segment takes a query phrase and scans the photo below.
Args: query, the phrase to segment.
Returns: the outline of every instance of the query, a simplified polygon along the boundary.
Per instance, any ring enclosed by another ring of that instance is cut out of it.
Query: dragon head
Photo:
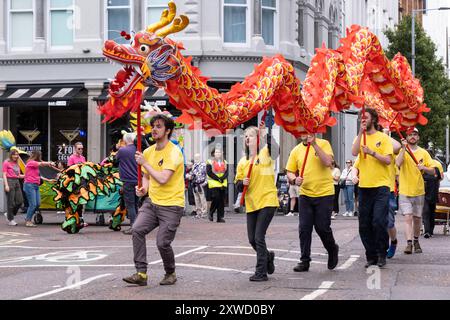
[[[149,26],[145,30],[137,32],[129,45],[121,45],[112,40],[107,40],[104,45],[103,50],[103,54],[108,60],[121,64],[123,67],[119,70],[114,79],[110,82],[109,91],[110,99],[106,104],[100,107],[100,112],[106,116],[105,120],[118,118],[128,111],[134,111],[139,107],[145,86],[153,85],[159,87],[164,87],[166,81],[177,78],[181,73],[180,61],[177,56],[178,45],[169,39],[164,39],[167,35],[181,31],[189,24],[189,20],[187,16],[183,15],[176,17],[176,4],[171,0],[168,4],[168,9],[164,10],[159,21]]]

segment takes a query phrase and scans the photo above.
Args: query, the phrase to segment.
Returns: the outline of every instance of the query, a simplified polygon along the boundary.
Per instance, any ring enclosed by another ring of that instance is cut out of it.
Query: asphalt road
[[[298,273],[291,271],[299,260],[298,217],[275,216],[269,229],[266,240],[269,248],[276,253],[276,270],[267,282],[255,283],[247,279],[253,274],[256,261],[254,250],[248,244],[244,215],[228,213],[224,224],[184,217],[173,244],[176,256],[178,282],[173,286],[160,286],[159,282],[165,273],[155,244],[155,231],[148,236],[149,283],[147,287],[133,287],[122,281],[122,277],[134,273],[131,236],[109,230],[106,226],[95,226],[95,215],[87,214],[86,219],[91,225],[75,235],[65,234],[58,225],[65,217],[52,212],[44,213],[44,223],[36,228],[25,228],[22,215],[17,217],[18,227],[8,227],[2,215],[0,224],[0,299],[51,299],[62,300],[66,299],[107,300],[111,299],[206,300],[245,300],[249,299],[266,300],[342,300],[445,299],[450,298],[450,237],[442,235],[442,226],[436,226],[435,236],[431,239],[421,239],[423,254],[404,255],[402,251],[405,245],[403,230],[403,217],[398,217],[399,239],[399,250],[383,269],[374,268],[368,271],[364,267],[365,261],[363,248],[358,233],[357,217],[340,217],[332,223],[335,238],[340,246],[339,266],[332,272],[326,268],[327,255],[317,235],[313,234],[311,269],[306,273]]]

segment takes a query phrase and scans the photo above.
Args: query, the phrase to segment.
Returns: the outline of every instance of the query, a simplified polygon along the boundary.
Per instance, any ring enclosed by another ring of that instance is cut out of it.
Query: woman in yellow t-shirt
[[[275,268],[274,263],[274,252],[267,250],[265,239],[266,232],[277,208],[279,205],[275,182],[273,154],[270,149],[275,149],[270,143],[270,138],[266,144],[265,129],[262,124],[259,131],[257,127],[250,127],[245,130],[245,150],[246,156],[239,161],[235,180],[238,190],[243,190],[244,186],[248,187],[245,196],[245,205],[247,217],[247,228],[249,241],[256,252],[257,256],[257,262],[255,274],[248,279],[251,281],[268,281],[267,274],[272,274]],[[253,165],[251,174],[249,179],[247,175],[253,159]]]

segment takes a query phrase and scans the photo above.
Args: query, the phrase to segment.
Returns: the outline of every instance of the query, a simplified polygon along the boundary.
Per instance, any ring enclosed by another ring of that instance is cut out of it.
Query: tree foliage
[[[423,127],[419,127],[422,147],[428,147],[431,141],[434,151],[445,151],[445,132],[447,123],[446,117],[450,112],[450,80],[448,79],[442,58],[436,56],[436,46],[416,19],[415,24],[415,49],[416,53],[415,62],[415,70],[416,76],[420,81],[424,90],[424,99],[431,112],[423,114],[428,118],[428,124]],[[406,16],[401,21],[394,29],[390,29],[384,32],[390,43],[386,51],[386,55],[391,59],[399,52],[406,57],[411,65],[411,16]]]

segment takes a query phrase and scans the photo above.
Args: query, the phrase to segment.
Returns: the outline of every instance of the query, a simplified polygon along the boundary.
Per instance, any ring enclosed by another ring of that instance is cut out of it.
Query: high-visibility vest
[[[207,177],[208,189],[215,188],[227,187],[227,179],[225,179],[221,184],[220,181],[215,180],[208,176],[207,175]],[[224,160],[224,172],[220,172],[215,170],[215,168],[214,164],[215,160],[212,160],[208,159],[207,162],[207,164],[211,165],[212,169],[212,171],[216,176],[221,177],[223,176],[225,171],[226,171],[227,166],[227,162],[228,161]]]

